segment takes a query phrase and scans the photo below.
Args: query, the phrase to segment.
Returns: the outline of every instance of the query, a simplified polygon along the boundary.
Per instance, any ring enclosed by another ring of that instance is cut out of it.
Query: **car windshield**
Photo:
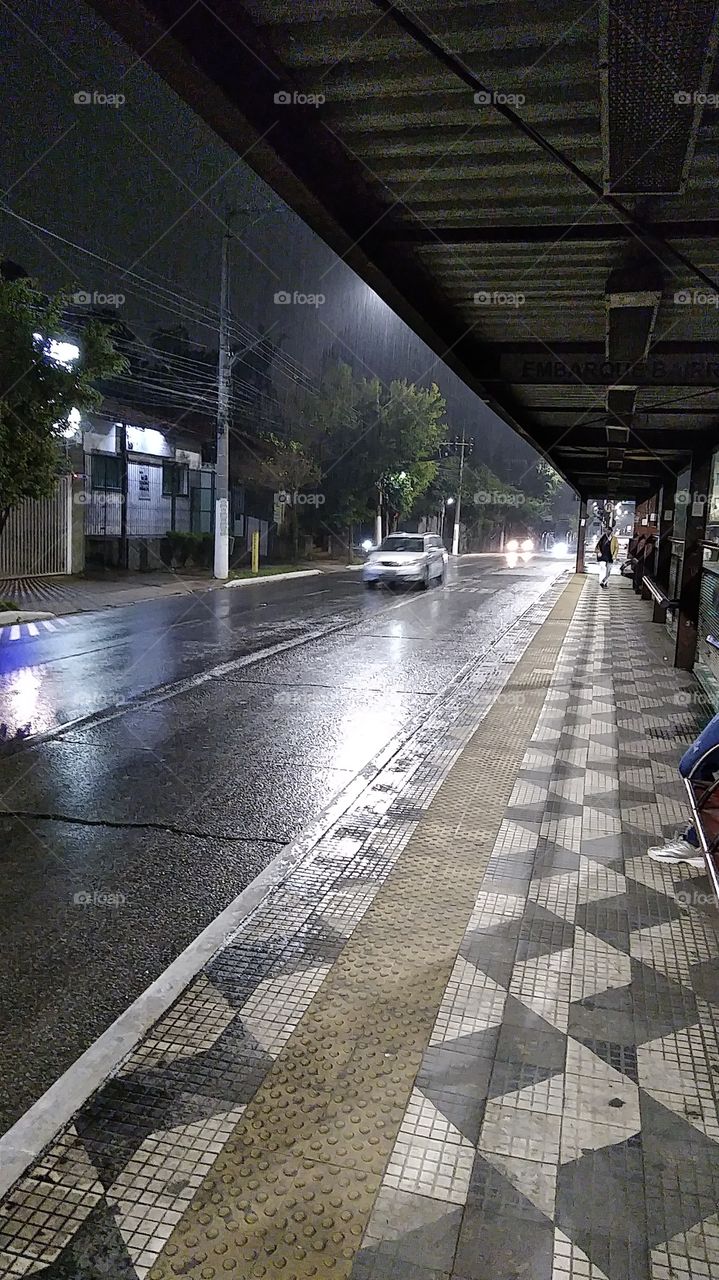
[[[399,551],[416,553],[424,551],[424,542],[421,537],[413,538],[389,536],[380,543],[379,551],[388,551],[399,552]]]

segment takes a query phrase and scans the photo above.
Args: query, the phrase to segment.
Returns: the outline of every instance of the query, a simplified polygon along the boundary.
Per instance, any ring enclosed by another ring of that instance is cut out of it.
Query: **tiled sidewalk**
[[[619,582],[604,596],[590,580],[568,634],[545,705],[526,754],[363,1242],[353,1280],[460,1280],[662,1280],[719,1277],[719,931],[719,918],[705,876],[680,867],[657,866],[645,857],[646,847],[686,818],[676,763],[703,710],[692,680],[666,664],[660,629],[648,622],[648,608]],[[441,1183],[430,1175],[440,1167],[446,1175]]]
[[[7,1198],[0,1210],[0,1274],[67,1280],[320,1276],[380,1280],[687,1280],[719,1278],[719,1038],[719,917],[700,873],[654,865],[643,856],[647,845],[685,818],[675,760],[695,731],[698,715],[692,679],[664,663],[660,630],[623,582],[602,593],[588,580],[567,633],[575,584],[546,621],[557,593],[518,624],[458,692],[452,708],[424,726],[424,760],[408,773],[400,798],[387,808],[381,776],[289,881],[256,912]]]

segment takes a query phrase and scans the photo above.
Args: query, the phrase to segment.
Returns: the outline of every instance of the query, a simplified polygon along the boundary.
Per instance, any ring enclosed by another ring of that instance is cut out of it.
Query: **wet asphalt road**
[[[464,666],[481,655],[568,565],[542,556],[511,568],[499,557],[469,557],[451,569],[448,584],[423,593],[366,592],[356,571],[169,599],[73,618],[57,633],[25,638],[0,647],[0,722],[51,736],[15,754],[0,757],[0,839],[4,1072],[0,1090],[0,1133],[10,1126],[226,905],[401,731],[410,728]]]

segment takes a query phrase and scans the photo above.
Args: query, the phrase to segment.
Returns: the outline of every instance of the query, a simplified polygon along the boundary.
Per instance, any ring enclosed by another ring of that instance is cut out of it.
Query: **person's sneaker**
[[[683,837],[677,837],[668,841],[664,845],[651,847],[648,851],[648,856],[657,862],[676,863],[684,862],[697,868],[705,866],[705,860],[696,847]]]

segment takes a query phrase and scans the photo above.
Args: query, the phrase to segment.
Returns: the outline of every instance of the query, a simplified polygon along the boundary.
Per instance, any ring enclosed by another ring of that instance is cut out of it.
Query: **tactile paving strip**
[[[396,865],[348,941],[150,1272],[151,1280],[170,1280],[179,1275],[215,1280],[221,1277],[348,1277],[405,1111],[517,774],[543,704],[550,676],[583,585],[572,580],[516,667],[506,688],[522,695],[492,708],[436,793]]]

